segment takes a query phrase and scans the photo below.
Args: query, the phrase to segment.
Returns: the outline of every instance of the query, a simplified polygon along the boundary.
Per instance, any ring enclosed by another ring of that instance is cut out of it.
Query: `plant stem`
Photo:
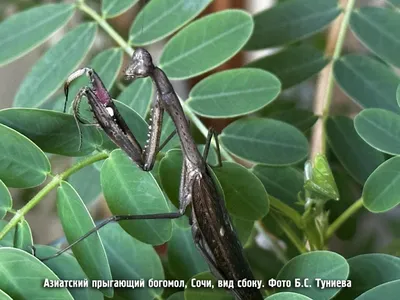
[[[134,50],[103,18],[94,10],[85,4],[86,3],[80,2],[82,3],[77,3],[77,7],[84,12],[93,18],[109,35],[129,56],[132,56]],[[189,118],[198,128],[206,138],[208,134],[208,130],[201,121],[183,101],[180,101],[183,108],[186,114]],[[230,161],[234,161],[231,155],[220,145],[220,149],[221,153],[226,160]],[[212,141],[212,146],[216,147],[215,141]]]
[[[27,204],[17,211],[11,220],[6,225],[0,233],[0,240],[14,227],[16,226],[19,221],[23,219],[24,215],[27,213],[35,206],[52,190],[60,184],[63,180],[67,178],[74,173],[88,165],[93,163],[107,158],[109,154],[102,152],[89,157],[87,159],[80,161],[76,164],[62,173],[54,176],[52,180],[31,199]]]
[[[331,64],[340,58],[347,31],[347,28],[349,24],[350,18],[355,2],[355,0],[348,0],[344,13],[343,21],[342,21],[338,37]],[[332,100],[333,89],[334,85],[333,70],[331,67],[329,78],[327,89],[325,106],[323,113],[323,119],[326,120],[329,115],[329,111]]]
[[[307,250],[300,239],[298,237],[293,231],[288,224],[285,219],[275,214],[271,214],[272,217],[275,221],[281,228],[286,235],[298,250],[301,253],[305,253],[308,251]]]
[[[268,195],[269,201],[270,201],[270,205],[277,210],[282,214],[283,214],[291,220],[293,221],[296,226],[300,229],[304,227],[302,222],[302,218],[300,214],[295,210],[276,198],[270,195]]]
[[[110,26],[103,17],[102,17],[94,10],[88,6],[83,2],[79,2],[78,1],[77,6],[80,10],[84,12],[94,19],[113,40],[131,57],[134,51],[132,47]]]
[[[330,44],[335,41],[334,39],[337,33],[337,38],[334,47],[332,59],[330,63],[320,75],[317,86],[316,96],[314,106],[314,113],[318,115],[322,114],[322,118],[318,121],[313,130],[311,146],[311,158],[314,158],[318,153],[325,154],[326,152],[326,137],[325,128],[326,121],[329,116],[329,112],[332,100],[334,83],[333,72],[333,65],[340,57],[345,39],[352,11],[355,4],[355,0],[347,0],[347,4],[344,13],[338,32],[335,26],[332,29],[328,37],[327,55],[330,56]]]
[[[354,214],[361,208],[363,207],[363,199],[361,198],[355,202],[334,221],[328,228],[326,232],[325,239],[329,239],[335,232],[345,222]]]

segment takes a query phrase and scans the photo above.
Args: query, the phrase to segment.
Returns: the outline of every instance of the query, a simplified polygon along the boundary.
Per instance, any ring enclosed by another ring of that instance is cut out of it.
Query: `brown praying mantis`
[[[40,260],[43,261],[58,256],[107,224],[115,221],[145,219],[173,219],[181,217],[185,212],[187,207],[191,204],[191,212],[190,221],[194,242],[209,266],[211,271],[217,279],[238,281],[244,279],[253,280],[254,276],[244,255],[242,246],[233,227],[223,199],[218,191],[206,161],[212,137],[216,135],[213,129],[209,131],[203,157],[199,152],[190,133],[189,125],[177,96],[172,85],[163,71],[153,65],[152,58],[149,52],[142,48],[137,48],[133,54],[131,61],[125,72],[125,78],[132,80],[139,78],[150,77],[155,85],[157,92],[157,99],[153,102],[147,142],[143,150],[121,116],[101,80],[94,70],[87,68],[80,69],[70,75],[65,84],[65,94],[68,95],[68,85],[79,76],[86,75],[90,78],[92,87],[84,87],[80,89],[73,103],[74,114],[78,122],[83,122],[78,113],[80,101],[84,95],[87,99],[98,123],[115,144],[125,151],[132,160],[143,170],[148,171],[153,168],[157,153],[176,132],[179,137],[183,154],[183,161],[179,195],[179,208],[177,212],[173,212],[143,215],[123,215],[113,216],[105,220],[91,230],[76,241],[52,256]],[[232,291],[237,300],[258,300],[263,299],[261,292],[254,287],[250,288],[238,287],[236,283]],[[176,129],[160,147],[160,137],[164,110],[169,114]],[[216,138],[217,150],[219,150],[218,139]],[[221,158],[219,153],[219,163],[221,166]]]

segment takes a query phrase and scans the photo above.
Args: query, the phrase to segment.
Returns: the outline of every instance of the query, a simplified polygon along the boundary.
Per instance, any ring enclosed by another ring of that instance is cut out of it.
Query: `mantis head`
[[[136,48],[132,56],[130,63],[124,73],[127,80],[132,80],[137,78],[141,78],[150,76],[154,69],[154,67],[151,56],[148,51],[143,48]]]

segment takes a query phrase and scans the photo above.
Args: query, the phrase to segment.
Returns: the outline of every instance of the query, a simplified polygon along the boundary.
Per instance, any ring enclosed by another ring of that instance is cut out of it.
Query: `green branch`
[[[338,36],[337,42],[335,47],[334,52],[332,59],[332,63],[339,59],[342,51],[347,32],[347,30],[352,12],[355,4],[355,0],[348,0],[347,5],[345,9],[343,18]],[[329,76],[326,97],[325,106],[323,112],[323,119],[326,120],[329,115],[329,111],[332,99],[333,89],[334,86],[333,69],[330,70]]]
[[[355,202],[334,221],[328,228],[326,232],[325,239],[329,239],[336,231],[339,228],[353,215],[361,208],[363,207],[363,199],[361,198]]]
[[[325,91],[325,97],[318,98],[316,103],[320,101],[322,105],[322,114],[320,132],[319,134],[317,129],[315,130],[314,135],[321,135],[314,141],[321,143],[320,147],[315,147],[318,149],[324,154],[326,153],[326,121],[329,116],[330,107],[332,102],[334,83],[333,69],[332,65],[339,59],[341,54],[346,36],[348,25],[349,27],[350,18],[355,4],[355,0],[348,0],[346,7],[344,10],[344,15],[340,27],[337,39],[329,69],[326,87],[322,89]]]
[[[289,218],[299,229],[303,229],[303,223],[301,215],[295,210],[281,201],[274,197],[270,195],[268,195],[269,201],[270,201],[270,205],[282,214]]]
[[[52,180],[31,199],[27,204],[17,211],[11,220],[6,225],[0,233],[0,240],[14,227],[20,222],[27,213],[34,207],[52,190],[59,185],[62,181],[66,179],[71,175],[76,172],[88,165],[90,165],[97,161],[105,159],[109,156],[107,153],[101,152],[103,153],[98,153],[83,160],[74,165],[62,173],[54,176]]]
[[[301,253],[305,253],[308,251],[307,250],[303,243],[289,225],[284,218],[280,217],[280,216],[275,214],[271,214],[271,216],[283,231],[289,239],[294,245],[298,250]]]
[[[82,1],[77,2],[77,8],[84,12],[95,20],[112,39],[131,57],[134,51],[134,50],[116,31],[108,24],[104,18],[100,16],[97,12],[88,6]]]

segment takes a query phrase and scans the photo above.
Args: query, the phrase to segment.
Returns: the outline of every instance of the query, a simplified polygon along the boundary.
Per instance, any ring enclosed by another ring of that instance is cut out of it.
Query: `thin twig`
[[[334,23],[328,35],[328,40],[325,53],[327,57],[332,57],[331,61],[320,74],[318,81],[317,80],[316,94],[314,102],[314,114],[322,116],[315,125],[312,132],[310,158],[313,159],[319,153],[326,154],[326,138],[325,125],[326,121],[329,116],[329,112],[332,100],[334,84],[333,71],[333,65],[338,58],[339,60],[343,46],[352,11],[356,0],[341,0],[340,2],[343,7],[347,3],[344,13]]]
[[[325,239],[329,239],[336,231],[345,222],[360,209],[363,207],[363,199],[361,198],[355,202],[334,221],[328,228],[325,235]]]
[[[71,175],[76,172],[88,165],[92,164],[97,161],[105,159],[109,156],[107,153],[101,152],[103,153],[98,153],[85,159],[80,161],[76,164],[62,173],[53,177],[53,179],[31,199],[27,204],[17,211],[11,220],[6,225],[0,233],[0,240],[14,227],[22,220],[24,216],[44,198],[48,193],[59,185],[62,181],[66,179]]]

